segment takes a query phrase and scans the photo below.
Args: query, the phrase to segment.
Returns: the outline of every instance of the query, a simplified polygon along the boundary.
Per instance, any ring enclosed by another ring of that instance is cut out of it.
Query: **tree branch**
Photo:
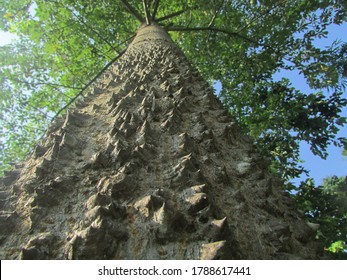
[[[145,17],[147,25],[150,25],[151,21],[151,18],[147,3],[147,0],[142,0],[145,14]]]
[[[92,84],[103,74],[105,70],[117,60],[125,53],[127,49],[125,49],[121,52],[104,67],[101,70],[96,76],[81,89],[79,93],[74,96],[69,102],[58,111],[52,119],[51,122],[59,116],[61,112],[62,112],[70,106],[78,97],[82,95],[87,88]],[[127,41],[128,41],[135,37],[133,36],[126,40]]]
[[[29,87],[32,86],[32,87],[41,86],[49,86],[53,88],[63,88],[77,90],[81,90],[82,88],[83,87],[78,87],[70,86],[59,84],[48,82],[43,82],[38,80],[37,82],[30,82],[23,80],[18,79],[14,79],[15,81],[19,83],[24,84]]]
[[[27,101],[19,100],[20,106],[22,108],[24,108],[26,106],[30,108],[34,109],[34,111],[38,112],[43,116],[45,117],[43,118],[48,118],[52,119],[51,118],[48,114],[48,113],[43,111],[42,109],[35,106],[31,104]]]
[[[212,18],[208,26],[209,28],[213,25],[216,18],[217,18],[217,13],[219,12],[216,12]]]
[[[160,1],[161,0],[155,0],[154,5],[152,16],[152,20],[155,21],[155,17],[156,17]]]
[[[168,31],[212,31],[226,34],[230,36],[238,37],[246,41],[259,46],[264,46],[270,48],[272,48],[270,46],[262,44],[254,40],[247,37],[236,32],[234,32],[224,29],[213,27],[212,26],[206,27],[178,27],[170,26],[165,29]]]
[[[208,26],[209,27],[211,27],[214,23],[216,19],[218,14],[221,10],[224,4],[225,0],[223,0],[221,4],[216,10],[214,15],[211,20]]]
[[[142,23],[145,21],[138,11],[130,5],[128,1],[126,0],[121,0],[122,3],[131,15],[133,15],[136,19]]]
[[[187,11],[185,10],[180,10],[180,11],[173,13],[163,17],[157,19],[156,22],[160,22],[166,20],[180,15],[184,13],[185,12]]]
[[[117,53],[119,53],[119,50],[118,50],[106,39],[96,30],[92,27],[87,24],[81,17],[77,15],[73,12],[71,13],[75,16],[78,21],[84,25],[94,33],[100,38],[108,45],[109,45],[111,49],[112,49]]]
[[[247,24],[243,27],[242,27],[236,32],[241,32],[245,29],[249,27],[252,23],[258,19],[259,19],[264,16],[267,15],[273,10],[277,7],[279,6],[277,5],[276,5],[272,7],[261,14],[257,16],[255,16],[250,20],[248,24]]]
[[[66,109],[80,96],[81,96],[86,89],[100,77],[107,68],[124,54],[126,50],[123,50],[120,54],[109,62],[94,78],[83,87],[81,91],[77,94],[64,106],[58,111],[52,119],[52,121],[58,117],[58,115]]]

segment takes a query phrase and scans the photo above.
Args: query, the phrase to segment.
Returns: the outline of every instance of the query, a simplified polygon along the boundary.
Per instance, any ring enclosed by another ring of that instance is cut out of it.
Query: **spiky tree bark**
[[[37,148],[22,170],[13,172],[3,179],[0,222],[1,246],[0,258],[5,259],[252,259],[266,259],[317,258],[314,231],[296,210],[293,201],[282,191],[281,182],[267,172],[268,163],[258,155],[250,139],[242,135],[233,120],[215,96],[209,85],[189,63],[164,30],[152,22],[143,26],[121,59],[112,65],[87,98],[77,104],[75,109],[69,111],[65,120],[57,121],[51,128],[44,143]]]

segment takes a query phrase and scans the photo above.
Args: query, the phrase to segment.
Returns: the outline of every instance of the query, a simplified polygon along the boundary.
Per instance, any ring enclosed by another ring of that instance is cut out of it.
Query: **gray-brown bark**
[[[154,25],[143,27],[119,62],[115,63],[95,87],[91,94],[68,113],[65,120],[52,126],[44,144],[36,148],[35,153],[21,171],[14,171],[2,180],[1,192],[0,237],[1,259],[257,259],[317,258],[314,232],[296,210],[293,201],[281,190],[281,182],[267,172],[268,163],[257,154],[250,139],[241,135],[237,126],[214,95],[209,85],[187,61],[164,30]]]

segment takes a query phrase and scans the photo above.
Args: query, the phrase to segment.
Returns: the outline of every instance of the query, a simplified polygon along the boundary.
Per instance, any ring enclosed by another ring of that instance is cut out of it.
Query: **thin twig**
[[[214,23],[216,19],[218,14],[221,10],[225,2],[225,0],[222,1],[222,2],[216,10],[214,15],[211,20],[208,26],[209,27],[211,27]]]
[[[156,22],[160,22],[166,20],[180,15],[187,11],[188,10],[180,10],[180,11],[173,13],[163,17],[157,19]]]
[[[52,121],[58,117],[58,115],[71,105],[78,97],[82,95],[87,88],[92,84],[103,74],[105,70],[117,60],[126,52],[126,49],[121,52],[104,67],[102,69],[93,79],[84,86],[80,92],[76,95],[63,107],[58,111],[52,119],[51,121]],[[127,40],[127,41],[131,40],[134,36],[133,36]]]
[[[93,79],[85,85],[81,91],[76,95],[64,106],[58,111],[52,119],[52,121],[62,112],[67,108],[80,96],[81,96],[86,89],[100,77],[107,68],[124,54],[126,50],[123,50],[120,54],[108,63]]]
[[[43,82],[39,80],[37,81],[39,82],[29,82],[24,80],[16,79],[18,78],[14,79],[16,82],[27,85],[28,86],[34,86],[32,87],[44,85],[49,86],[55,88],[64,88],[77,90],[81,90],[82,88],[83,87],[78,87],[70,86],[59,84],[48,82]]]
[[[108,45],[109,45],[111,49],[112,49],[116,52],[119,53],[119,50],[118,50],[106,39],[96,30],[88,24],[79,16],[72,12],[72,13],[76,18],[79,21],[94,33],[100,38]]]
[[[234,32],[224,29],[213,27],[179,27],[169,26],[165,29],[168,31],[211,31],[218,32],[226,34],[230,36],[233,36],[241,38],[244,40],[256,45],[260,46],[264,46],[270,48],[272,48],[270,46],[262,44],[254,40],[247,37],[236,32]]]
[[[131,6],[127,0],[121,0],[122,3],[131,15],[133,15],[136,19],[142,23],[145,21],[138,11],[135,8]]]
[[[108,53],[112,51],[113,52],[119,53],[119,51],[114,49],[116,48],[115,47],[111,48],[109,48],[106,52],[102,50],[94,45],[92,45],[92,47],[95,51],[95,53],[96,55],[104,57],[108,59],[112,59],[111,58]]]
[[[219,6],[220,7],[216,8],[215,12],[209,24],[208,23],[208,27],[209,27],[213,26],[216,19],[222,8],[224,4],[225,0],[223,0]],[[208,35],[207,40],[206,39],[207,44],[209,44],[211,35],[211,30]]]
[[[84,17],[77,14],[76,13],[76,12],[68,8],[72,15],[81,23],[89,29],[105,42],[105,43],[109,45],[111,49],[118,53],[120,52],[107,40],[96,30],[88,24],[87,23]],[[88,34],[84,33],[88,36],[89,37]],[[68,27],[68,24],[67,26],[64,27]],[[93,39],[94,38],[89,38],[91,39]],[[58,4],[57,2],[56,4]]]
[[[211,27],[214,23],[214,22],[217,17],[217,15],[219,11],[216,11],[216,12],[212,18],[208,26],[209,27]]]
[[[247,28],[254,22],[262,17],[267,15],[273,10],[279,6],[277,5],[274,6],[257,16],[255,16],[250,20],[248,24],[244,25],[246,26],[240,28],[237,32],[241,32]]]

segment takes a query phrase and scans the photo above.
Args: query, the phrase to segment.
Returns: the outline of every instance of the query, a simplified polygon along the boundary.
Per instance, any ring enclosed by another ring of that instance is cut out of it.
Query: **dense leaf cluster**
[[[207,1],[195,0],[143,0],[104,0],[100,1],[82,0],[56,0],[52,1],[38,0],[4,1],[0,8],[0,29],[16,33],[20,38],[18,43],[0,48],[0,76],[1,82],[0,113],[1,130],[0,139],[0,169],[8,168],[8,164],[21,158],[39,137],[49,121],[64,105],[68,104],[101,69],[124,50],[140,24],[154,20],[166,28],[180,47],[209,81],[220,81],[222,88],[220,97],[236,118],[245,132],[255,137],[263,154],[273,160],[273,169],[285,178],[296,177],[304,171],[300,165],[299,141],[307,141],[311,146],[312,152],[324,158],[328,144],[341,145],[341,141],[335,137],[340,127],[347,122],[341,115],[341,110],[347,103],[342,96],[346,85],[347,61],[347,44],[337,41],[330,48],[322,49],[315,46],[315,40],[327,36],[329,25],[346,23],[347,15],[347,3],[342,0],[268,0],[264,1],[218,0]],[[293,87],[290,80],[283,78],[279,80],[274,78],[281,70],[283,74],[294,70],[305,78],[312,92],[303,92]]]
[[[305,213],[309,220],[312,222],[320,225],[316,238],[322,241],[327,251],[334,253],[334,257],[347,259],[347,177],[338,177],[334,176],[326,178],[321,186],[315,186],[314,181],[309,179],[302,183],[298,189],[298,193],[293,197],[297,200],[299,206]]]

